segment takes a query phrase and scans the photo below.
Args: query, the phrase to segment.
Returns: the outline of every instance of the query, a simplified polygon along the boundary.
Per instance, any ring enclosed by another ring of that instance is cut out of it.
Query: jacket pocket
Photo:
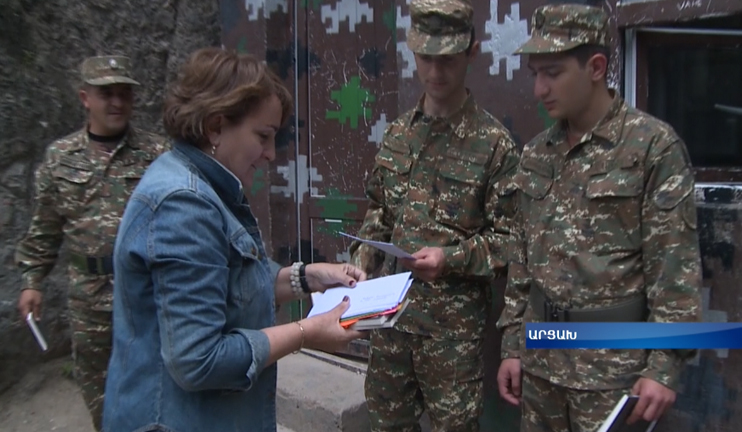
[[[439,176],[436,180],[436,189],[438,193],[436,199],[435,208],[436,220],[444,224],[462,228],[467,230],[481,227],[484,223],[484,198],[487,185],[486,180],[486,164],[489,159],[489,155],[481,153],[470,152],[452,148],[447,151],[445,158],[439,170]]]
[[[519,170],[515,175],[513,181],[517,188],[521,190],[528,198],[535,200],[542,200],[547,196],[553,184],[554,179],[554,175],[552,166],[546,162],[533,158],[526,158],[522,160]]]
[[[376,157],[376,162],[381,166],[395,174],[404,175],[408,174],[412,165],[411,151],[408,145],[398,139],[391,139],[383,142],[381,148]]]
[[[643,186],[643,178],[641,173],[619,169],[605,173],[595,175],[589,178],[586,188],[586,197],[590,199],[596,199],[609,197],[622,198],[629,198],[636,197],[642,192]]]
[[[595,174],[589,177],[585,187],[586,209],[583,226],[583,234],[594,237],[594,253],[637,250],[641,243],[641,215],[643,184],[643,171],[636,169],[627,170],[619,168],[606,172]]]
[[[251,236],[244,229],[241,234],[230,239],[230,245],[232,250],[230,254],[229,273],[229,294],[236,302],[238,307],[243,308],[247,306],[251,301],[254,293],[258,292],[263,288],[260,283],[267,283],[267,278],[261,276],[264,271],[261,266],[258,248]]]
[[[61,208],[75,213],[79,208],[87,202],[88,196],[88,192],[91,188],[94,173],[92,166],[88,168],[84,168],[80,166],[72,166],[68,164],[61,163],[53,169],[52,173],[59,193],[58,197],[61,203]]]
[[[116,196],[128,200],[134,190],[143,176],[147,167],[140,165],[130,165],[128,166],[118,167],[110,171],[109,175],[102,180],[101,195],[105,197]]]
[[[123,178],[125,179],[138,180],[142,178],[144,174],[147,169],[147,166],[137,165],[129,165],[131,166],[120,167],[120,169],[115,172],[111,173],[111,177]]]

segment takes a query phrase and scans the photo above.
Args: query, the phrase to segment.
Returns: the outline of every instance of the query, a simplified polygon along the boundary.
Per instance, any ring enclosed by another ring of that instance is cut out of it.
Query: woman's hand
[[[305,272],[307,282],[312,292],[323,292],[328,289],[341,286],[354,288],[357,282],[361,282],[367,279],[367,274],[358,268],[349,264],[314,263],[306,266]]]
[[[307,348],[316,349],[328,352],[334,352],[346,347],[350,341],[363,337],[363,332],[352,330],[348,330],[342,327],[339,322],[342,315],[350,306],[350,301],[347,295],[340,304],[331,310],[327,312],[301,321],[306,333],[305,336],[305,345]]]

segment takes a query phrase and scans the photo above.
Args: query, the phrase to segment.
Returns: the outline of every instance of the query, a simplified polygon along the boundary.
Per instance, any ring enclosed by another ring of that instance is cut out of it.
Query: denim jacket
[[[275,325],[274,285],[278,266],[267,258],[256,221],[245,199],[240,181],[214,159],[189,144],[176,143],[172,149],[153,162],[134,191],[121,221],[114,250],[113,348],[107,378],[104,407],[104,431],[110,432],[155,431],[189,432],[206,431],[275,431],[276,364],[266,367],[270,349],[268,338],[260,329]]]

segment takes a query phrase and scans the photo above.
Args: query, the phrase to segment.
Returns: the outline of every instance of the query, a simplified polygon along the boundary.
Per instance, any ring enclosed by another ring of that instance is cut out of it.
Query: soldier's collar
[[[603,118],[587,136],[585,140],[590,140],[594,136],[602,138],[612,144],[617,145],[623,130],[624,120],[628,111],[628,107],[624,101],[614,89],[608,89],[613,99],[610,109]],[[566,139],[566,121],[562,120],[557,122],[551,126],[547,133],[547,145],[551,145],[556,144]]]
[[[455,112],[444,119],[459,138],[464,138],[467,133],[468,119],[472,117],[470,114],[476,111],[477,106],[471,93],[467,87],[467,96],[461,107]],[[413,126],[416,122],[425,116],[423,109],[425,94],[423,94],[419,100],[415,108],[414,113],[411,117],[408,126],[409,127]]]
[[[141,149],[138,138],[137,140],[136,137],[136,129],[130,125],[129,125],[127,130],[127,134],[125,138],[126,145],[127,145],[133,149]]]
[[[89,141],[87,133],[87,124],[79,131],[79,139],[73,140],[70,143],[69,147],[69,151],[78,151],[86,149],[89,145]]]
[[[548,130],[547,135],[546,145],[553,145],[557,143],[562,139],[566,138],[566,129],[565,125],[563,121],[558,121],[551,125]]]
[[[419,99],[414,109],[413,115],[411,116],[407,125],[408,127],[412,127],[419,120],[423,118],[424,114],[424,108],[425,92]]]
[[[596,127],[593,131],[593,134],[604,139],[616,146],[622,134],[626,116],[628,112],[628,106],[615,90],[611,89],[609,91],[613,99],[611,107],[606,115]]]
[[[71,151],[81,150],[86,148],[89,146],[90,142],[88,135],[88,127],[87,122],[80,132],[82,138],[73,145],[69,147]],[[127,145],[133,149],[140,149],[140,146],[135,138],[136,134],[135,128],[128,124],[126,134],[123,140],[123,145]],[[118,145],[117,148],[121,148]]]
[[[117,143],[123,140],[126,135],[128,131],[128,127],[120,132],[113,135],[99,135],[92,132],[88,126],[87,132],[89,140],[92,140],[102,144],[108,144]]]

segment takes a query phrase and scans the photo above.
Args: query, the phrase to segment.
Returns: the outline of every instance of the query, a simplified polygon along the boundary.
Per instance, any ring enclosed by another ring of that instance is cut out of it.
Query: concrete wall
[[[65,271],[58,265],[47,285],[41,327],[50,344],[50,352],[43,357],[27,328],[19,322],[16,306],[21,276],[14,266],[13,255],[15,243],[27,228],[31,212],[33,170],[50,142],[83,126],[84,114],[77,96],[78,66],[86,55],[121,54],[132,57],[137,77],[143,85],[137,93],[135,122],[142,127],[159,131],[161,104],[166,85],[173,77],[177,66],[193,49],[220,44],[219,6],[216,0],[46,0],[3,0],[0,15],[0,150],[0,392],[45,358],[59,356],[69,351],[69,338],[65,313]]]

